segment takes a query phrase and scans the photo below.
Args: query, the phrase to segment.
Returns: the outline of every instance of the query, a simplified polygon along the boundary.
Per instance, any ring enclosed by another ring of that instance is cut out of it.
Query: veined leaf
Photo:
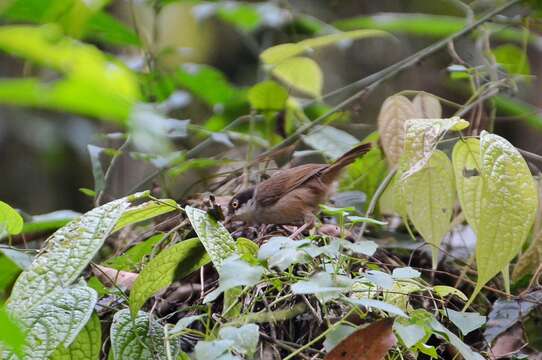
[[[4,202],[0,201],[0,238],[4,232],[14,235],[18,234],[22,231],[23,227],[23,220],[19,213],[14,209],[10,206]]]
[[[287,85],[293,88],[313,97],[320,97],[323,85],[323,74],[318,64],[312,59],[304,57],[293,57],[283,61],[272,69],[272,74]]]
[[[131,312],[134,316],[150,296],[169,285],[176,279],[181,279],[210,262],[210,259],[201,243],[199,239],[187,239],[163,251],[146,265],[137,278],[130,293],[129,303]]]
[[[406,121],[416,117],[416,111],[409,99],[401,95],[394,95],[387,98],[382,105],[378,118],[378,129],[382,146],[388,160],[392,165],[397,164],[403,151],[404,146],[405,132],[404,128]]]
[[[437,119],[442,117],[442,108],[439,100],[434,96],[430,94],[426,93],[418,93],[412,101],[417,117],[420,118]]]
[[[481,205],[476,254],[478,278],[476,287],[469,301],[465,307],[469,305],[486,283],[500,271],[505,268],[519,252],[533,224],[538,205],[538,194],[536,186],[526,162],[514,146],[502,137],[483,131],[480,137],[481,155],[481,169],[483,185],[481,200]]]
[[[114,227],[119,218],[130,205],[131,201],[147,196],[146,192],[116,200],[94,209],[55,232],[49,239],[44,249],[34,260],[30,267],[21,274],[15,284],[8,302],[8,308],[17,316],[27,313],[44,300],[46,296],[54,291],[67,286],[77,279],[81,272],[92,259]]]
[[[204,211],[186,205],[185,210],[188,217],[201,242],[207,251],[215,267],[220,270],[223,261],[235,251],[235,242],[225,227],[210,216]]]
[[[460,204],[466,219],[473,229],[477,234],[480,214],[482,187],[480,148],[480,142],[478,139],[470,138],[463,141],[461,140],[456,143],[453,150],[452,157],[457,191]]]
[[[404,156],[402,156],[399,170],[401,174],[401,179],[405,179],[423,168],[429,159],[436,147],[439,141],[445,134],[448,130],[458,131],[470,126],[467,121],[458,117],[443,119],[411,119],[406,122],[405,129]]]
[[[97,295],[95,291],[85,285],[76,286],[58,290],[46,296],[40,304],[25,312],[19,313],[18,318],[27,331],[27,345],[25,349],[26,357],[23,359],[48,359],[51,354],[61,345],[68,347],[74,340],[87,322],[91,315],[97,300]],[[13,355],[7,359],[14,359]]]
[[[383,31],[373,30],[355,30],[353,31],[345,32],[328,35],[305,40],[295,43],[289,43],[277,45],[267,49],[259,55],[264,63],[272,65],[278,64],[290,58],[301,54],[306,51],[346,40],[352,40],[369,37],[377,37],[388,36],[389,34]]]
[[[60,346],[50,358],[52,360],[79,360],[83,359],[90,360],[96,360],[100,359],[101,342],[102,339],[101,326],[99,317],[94,313],[83,329],[79,333],[76,339],[68,347]]]
[[[160,201],[152,200],[126,210],[118,221],[112,232],[115,232],[128,225],[147,220],[155,217],[178,209],[177,203],[171,199],[161,199]]]
[[[132,318],[128,309],[124,309],[117,312],[114,316],[110,331],[111,345],[114,360],[145,360],[155,358],[162,359],[166,359],[166,348],[163,329],[161,325],[156,321],[150,318],[148,314],[142,311],[138,312],[136,317]],[[171,340],[169,345],[171,355],[176,359],[180,349],[180,344],[175,340]]]
[[[435,150],[423,168],[404,180],[401,180],[400,186],[406,201],[406,208],[408,216],[425,241],[433,245],[432,249],[433,259],[433,268],[436,268],[438,257],[438,249],[443,238],[449,230],[451,225],[451,219],[455,198],[454,182],[452,165],[446,154],[439,150]]]

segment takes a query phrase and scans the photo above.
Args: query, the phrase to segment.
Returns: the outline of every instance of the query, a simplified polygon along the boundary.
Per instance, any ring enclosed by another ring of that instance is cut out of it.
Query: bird
[[[355,161],[359,157],[367,153],[372,147],[372,143],[364,143],[353,148],[345,153],[331,164],[325,164],[311,163],[277,171],[272,176],[256,185],[241,191],[232,197],[228,205],[228,215],[226,221],[242,221],[251,225],[267,224],[286,225],[302,225],[289,237],[294,238],[308,228],[313,227],[316,220],[315,214],[319,211],[319,205],[327,199],[333,182],[338,178],[344,168]]]

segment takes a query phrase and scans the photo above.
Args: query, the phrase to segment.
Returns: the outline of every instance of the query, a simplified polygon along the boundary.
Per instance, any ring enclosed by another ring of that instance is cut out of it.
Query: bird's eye
[[[237,208],[239,204],[238,201],[239,200],[234,200],[232,203],[232,207],[235,208]]]

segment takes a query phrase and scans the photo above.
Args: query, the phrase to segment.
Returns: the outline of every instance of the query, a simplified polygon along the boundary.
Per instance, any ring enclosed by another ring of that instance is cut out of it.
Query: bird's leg
[[[291,236],[290,234],[289,238],[294,239],[304,231],[304,230],[312,228],[314,225],[316,220],[315,216],[311,213],[310,215],[306,215],[305,218],[304,224],[298,228]]]

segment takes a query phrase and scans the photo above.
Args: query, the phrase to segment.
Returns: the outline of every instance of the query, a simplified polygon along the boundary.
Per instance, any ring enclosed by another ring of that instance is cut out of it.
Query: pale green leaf
[[[502,137],[483,131],[480,137],[481,155],[481,169],[483,185],[481,203],[480,218],[476,251],[476,256],[478,275],[477,285],[470,299],[471,302],[486,283],[509,264],[512,259],[520,252],[533,223],[538,206],[538,193],[535,182],[525,161],[516,148]]]
[[[288,97],[288,92],[282,86],[271,80],[265,81],[255,85],[248,91],[248,99],[252,108],[257,110],[270,111],[279,111],[285,108]]]
[[[355,253],[369,256],[373,256],[379,246],[373,241],[367,240],[363,240],[361,241],[357,241],[353,243],[349,241],[345,241],[341,242],[341,246]]]
[[[106,238],[111,232],[119,218],[130,205],[132,201],[147,196],[147,193],[139,193],[125,198],[119,199],[92,210],[58,230],[49,238],[44,249],[34,260],[31,266],[20,275],[15,284],[8,302],[9,309],[16,315],[27,313],[34,307],[41,303],[49,293],[69,285],[76,279],[101,247]]]
[[[342,275],[335,275],[325,272],[320,272],[315,274],[308,280],[302,280],[291,285],[291,291],[295,294],[313,294],[323,303],[324,303],[337,298],[343,293],[351,290],[352,285],[354,284],[354,280]]]
[[[18,316],[21,324],[27,331],[27,344],[25,348],[26,355],[25,359],[47,359],[61,345],[68,347],[72,343],[91,316],[97,300],[97,295],[95,291],[85,285],[76,286],[58,290],[49,294],[43,299],[41,303]]]
[[[19,234],[23,228],[23,220],[19,213],[14,209],[10,206],[4,202],[0,201],[0,238],[4,232],[13,235]]]
[[[353,30],[355,31],[344,32],[333,34],[305,40],[297,43],[290,43],[277,45],[267,49],[259,55],[264,63],[272,65],[280,63],[292,57],[315,48],[326,46],[331,44],[343,41],[369,37],[378,37],[390,35],[384,31],[372,30]]]
[[[235,251],[235,242],[225,227],[210,216],[204,211],[189,206],[185,206],[185,210],[188,217],[201,242],[207,251],[214,265],[219,270],[223,261]]]
[[[218,270],[219,276],[219,286],[204,298],[204,303],[208,303],[214,300],[223,292],[239,286],[253,286],[259,282],[265,270],[262,266],[258,266],[252,265],[242,260],[237,255],[233,255],[224,260],[222,267]]]
[[[262,260],[266,260],[270,268],[276,267],[283,271],[293,264],[298,263],[303,263],[307,254],[301,249],[301,247],[310,243],[310,241],[306,240],[296,241],[286,237],[278,236],[280,237],[272,237],[268,242],[261,246],[258,252],[258,258]]]
[[[205,314],[199,314],[201,315],[196,315],[184,317],[179,320],[172,329],[167,332],[171,335],[174,335],[182,333],[182,331],[192,324],[193,322],[202,318],[206,316]]]
[[[477,329],[484,325],[486,322],[486,317],[479,314],[475,312],[459,312],[452,309],[447,308],[446,313],[451,322],[459,329],[464,336]]]
[[[272,69],[272,74],[286,85],[313,97],[320,97],[323,85],[323,74],[318,64],[312,59],[301,57],[294,57],[283,61]]]
[[[463,141],[459,141],[455,144],[452,155],[452,161],[454,170],[457,192],[460,204],[466,219],[473,229],[474,232],[477,233],[480,213],[482,190],[481,162],[480,153],[480,142],[478,139],[470,138]]]
[[[439,247],[443,237],[450,231],[452,214],[455,201],[455,193],[453,173],[451,162],[445,153],[439,150],[435,150],[425,164],[423,168],[401,182],[400,186],[405,197],[408,216],[425,241],[432,245],[433,261],[433,267],[437,267],[437,259]]]
[[[85,326],[79,333],[75,340],[67,348],[61,345],[51,357],[50,360],[78,360],[82,359],[89,360],[100,360],[101,340],[102,336],[101,331],[101,325],[99,317],[95,314],[93,314]]]
[[[81,216],[83,214],[70,210],[60,210],[38,215],[33,215],[29,221],[24,224],[22,232],[26,234],[36,232],[44,232],[58,229],[73,220]]]
[[[316,126],[309,134],[301,136],[304,142],[311,147],[323,153],[327,157],[333,160],[337,159],[342,155],[353,148],[355,145],[359,144],[359,140],[345,131],[328,126]]]
[[[232,346],[235,351],[248,357],[251,358],[256,352],[259,339],[259,326],[255,324],[247,324],[240,327],[227,326],[220,328],[219,334],[221,339],[234,341]]]
[[[495,60],[511,75],[524,75],[526,76],[531,75],[531,70],[528,58],[526,52],[519,47],[513,44],[505,44],[499,46],[492,50],[493,55],[495,56]]]
[[[155,358],[165,358],[165,342],[158,343],[152,339],[158,334],[163,337],[163,330],[160,324],[154,320],[149,318],[147,313],[139,311],[136,316],[132,318],[128,309],[124,309],[115,313],[110,331],[111,345],[114,360],[145,360]],[[172,355],[180,350],[176,342],[172,344]]]
[[[126,210],[118,221],[113,231],[113,233],[129,225],[147,220],[155,217],[178,209],[177,204],[174,200],[168,199],[162,199],[160,200],[152,200]]]
[[[435,319],[434,318],[430,324],[431,328],[435,331],[435,335],[446,340],[462,355],[465,360],[484,360],[484,358],[479,354],[475,352],[459,338]]]
[[[231,354],[229,350],[233,344],[233,340],[217,340],[213,341],[199,341],[196,345],[194,350],[195,360],[227,360],[238,359]]]
[[[356,299],[348,298],[347,300],[354,305],[363,306],[369,309],[369,310],[376,309],[386,312],[390,314],[395,315],[402,317],[408,317],[404,311],[393,305],[387,303],[383,301],[370,299]]]
[[[343,324],[339,324],[334,326],[332,330],[328,332],[323,343],[323,345],[326,351],[329,352],[343,340],[345,339],[350,335],[358,329],[354,326]]]
[[[425,329],[420,326],[415,324],[409,325],[404,325],[397,321],[394,324],[394,330],[401,339],[406,347],[410,348],[415,345],[425,337]]]
[[[433,287],[433,291],[438,295],[443,298],[449,295],[454,295],[465,301],[469,300],[468,299],[465,294],[458,289],[454,288],[454,287],[443,285],[437,285]]]
[[[381,271],[375,270],[370,270],[365,273],[365,278],[376,286],[380,288],[390,290],[393,286],[394,284],[394,280],[390,274]]]
[[[393,278],[398,280],[403,279],[408,279],[419,278],[421,274],[419,271],[414,269],[410,267],[403,267],[401,268],[397,268],[393,269],[392,276]]]
[[[147,264],[137,278],[131,290],[130,294],[129,303],[131,312],[135,315],[148,298],[169,285],[176,279],[180,279],[199,269],[210,261],[210,259],[201,243],[198,239],[189,239],[164,250]]]

